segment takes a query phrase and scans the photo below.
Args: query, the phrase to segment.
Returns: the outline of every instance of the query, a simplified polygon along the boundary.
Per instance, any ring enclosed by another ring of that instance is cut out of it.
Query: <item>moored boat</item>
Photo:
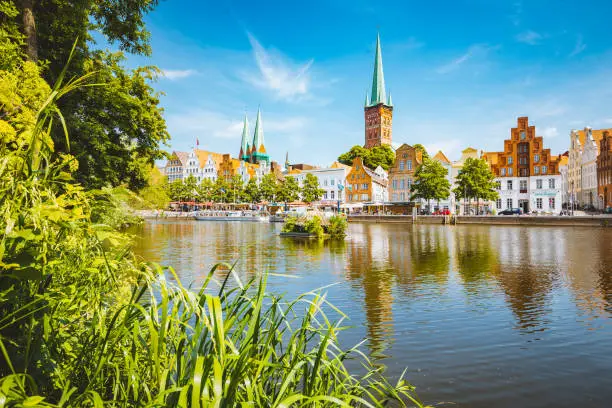
[[[262,218],[262,214],[257,212],[249,211],[212,211],[207,210],[203,211],[196,212],[195,219],[199,221],[252,221],[259,222]]]

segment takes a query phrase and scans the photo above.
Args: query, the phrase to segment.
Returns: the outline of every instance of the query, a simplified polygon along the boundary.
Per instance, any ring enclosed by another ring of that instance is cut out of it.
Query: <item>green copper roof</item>
[[[390,91],[388,98],[387,105],[389,106],[393,106],[391,94],[391,93]]]
[[[245,113],[242,132],[241,147],[241,155],[240,159],[243,159],[248,156],[248,133],[248,126],[249,128],[248,120],[246,112]]]
[[[374,69],[370,102],[370,105],[385,104],[388,102],[386,96],[384,77],[383,71],[382,56],[380,42],[380,37],[378,33],[377,38]]]
[[[254,151],[259,151],[260,147],[265,144],[264,143],[264,139],[263,128],[261,117],[261,112],[259,107],[258,109],[253,140],[253,147]]]
[[[364,106],[367,107],[369,106],[369,103],[368,92],[366,89],[365,97],[365,101]]]

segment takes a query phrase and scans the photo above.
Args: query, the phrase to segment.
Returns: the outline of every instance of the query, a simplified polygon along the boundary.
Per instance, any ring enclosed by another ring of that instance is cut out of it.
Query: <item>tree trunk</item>
[[[29,61],[38,62],[37,41],[37,37],[35,21],[33,12],[34,4],[34,0],[20,0],[19,5],[22,14],[23,30],[23,34],[25,35],[26,49],[26,54]]]

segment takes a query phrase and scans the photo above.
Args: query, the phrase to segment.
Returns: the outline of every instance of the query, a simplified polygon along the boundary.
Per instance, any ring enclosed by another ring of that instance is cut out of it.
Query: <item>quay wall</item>
[[[348,217],[348,222],[391,223],[420,224],[437,224],[441,225],[460,224],[501,225],[544,226],[566,226],[571,227],[580,226],[603,227],[612,227],[612,216],[581,216],[577,217],[565,216],[456,216],[452,217],[448,216],[418,216],[414,217],[405,215],[352,215]]]

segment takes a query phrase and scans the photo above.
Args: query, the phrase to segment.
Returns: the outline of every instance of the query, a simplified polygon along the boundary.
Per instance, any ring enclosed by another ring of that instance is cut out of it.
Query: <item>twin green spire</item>
[[[243,160],[248,160],[250,147],[248,141],[248,131],[249,125],[247,116],[246,112],[245,112],[242,135],[240,154],[240,159]]]
[[[367,91],[366,94],[365,107],[374,106],[379,104],[383,104],[388,106],[392,106],[391,94],[387,99],[385,85],[380,40],[380,36],[378,33],[377,37],[374,68],[371,92],[371,97],[368,99]]]
[[[249,145],[248,139],[249,129],[249,125],[246,113],[244,118],[240,151],[239,158],[242,160],[247,161],[252,163],[269,162],[269,157],[266,151],[263,130],[263,126],[260,109],[258,108],[256,123],[255,124],[255,128],[251,145]]]

